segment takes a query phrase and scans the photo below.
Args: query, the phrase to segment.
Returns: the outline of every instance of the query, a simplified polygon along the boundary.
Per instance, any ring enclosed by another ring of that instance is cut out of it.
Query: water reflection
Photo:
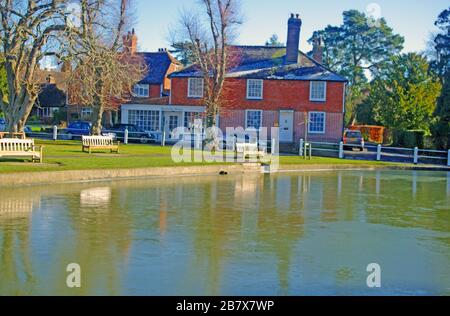
[[[100,184],[69,184],[60,186],[0,189],[0,294],[118,295],[123,294],[166,295],[211,295],[370,294],[365,286],[365,265],[375,261],[389,266],[388,285],[379,294],[403,294],[407,293],[446,294],[450,280],[449,266],[450,230],[450,173],[341,171],[334,172],[270,175],[248,175],[232,177],[208,177],[123,181]],[[73,290],[65,288],[66,266],[70,263],[80,263],[83,272],[82,289]]]
[[[10,293],[16,295],[29,294],[34,281],[30,258],[30,232],[31,216],[34,206],[39,207],[40,202],[40,198],[39,194],[30,194],[29,190],[14,189],[1,189],[0,192],[0,287],[0,293]]]
[[[111,200],[111,187],[102,187],[98,188],[92,188],[80,191],[80,203],[83,208],[87,208],[106,207],[108,206]]]

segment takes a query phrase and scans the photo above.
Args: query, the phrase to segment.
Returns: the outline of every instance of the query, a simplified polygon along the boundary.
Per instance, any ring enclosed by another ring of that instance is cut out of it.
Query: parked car
[[[69,127],[65,130],[67,135],[68,139],[72,139],[74,135],[75,136],[85,136],[90,135],[91,131],[92,124],[90,122],[84,121],[74,121],[67,126]]]
[[[6,124],[5,120],[0,118],[0,132],[4,132],[6,129]],[[32,129],[28,126],[25,126],[24,128],[24,132],[27,134],[32,133]]]
[[[155,135],[147,132],[135,125],[129,124],[118,124],[110,128],[102,130],[102,134],[110,134],[114,135],[116,139],[123,141],[125,136],[125,130],[128,129],[128,136],[129,142],[139,142],[143,144],[147,144],[147,143],[156,141]]]
[[[354,148],[358,148],[362,151],[364,151],[365,147],[365,143],[364,138],[361,132],[362,131],[354,130],[346,130],[344,133],[343,144],[344,142],[344,150],[353,150]]]

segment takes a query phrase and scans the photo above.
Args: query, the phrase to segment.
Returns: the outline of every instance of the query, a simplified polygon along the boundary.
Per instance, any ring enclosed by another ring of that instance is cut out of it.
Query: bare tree
[[[131,95],[133,85],[142,79],[145,69],[143,62],[140,57],[123,45],[122,37],[125,29],[129,24],[128,15],[132,7],[130,0],[79,0],[79,6],[78,21],[71,26],[66,33],[65,43],[68,54],[65,59],[71,63],[73,67],[69,80],[70,90],[69,94],[71,103],[91,106],[93,110],[93,124],[92,133],[96,135],[101,134],[103,113],[107,110],[117,110],[119,104],[127,100]]]
[[[227,70],[233,57],[231,55],[229,51],[229,46],[234,38],[236,27],[242,23],[242,18],[240,12],[239,0],[198,0],[203,10],[203,14],[193,14],[192,11],[184,11],[180,17],[178,29],[174,32],[181,36],[176,42],[184,42],[188,41],[191,44],[185,46],[191,51],[196,66],[201,73],[204,81],[204,97],[203,101],[207,110],[207,121],[208,127],[216,126],[216,119],[223,102],[222,94]]]
[[[66,13],[66,1],[60,0],[0,0],[0,37],[2,52],[4,56],[3,64],[6,72],[8,87],[8,95],[6,99],[0,89],[0,104],[7,123],[7,130],[11,132],[23,131],[27,119],[37,98],[40,87],[37,73],[40,63],[44,57],[53,53],[48,49],[50,41],[59,33],[65,29]]]

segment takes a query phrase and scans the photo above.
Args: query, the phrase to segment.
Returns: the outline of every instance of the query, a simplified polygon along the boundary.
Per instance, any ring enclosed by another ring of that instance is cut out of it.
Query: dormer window
[[[202,98],[204,93],[204,82],[202,78],[189,78],[188,81],[188,97],[191,98]]]
[[[149,85],[147,84],[136,84],[134,87],[134,96],[142,98],[149,97]]]
[[[263,80],[257,79],[248,79],[247,82],[247,99],[254,100],[259,100],[263,99]]]
[[[311,81],[310,84],[310,101],[323,102],[327,101],[326,100],[326,91],[327,83],[324,81]]]

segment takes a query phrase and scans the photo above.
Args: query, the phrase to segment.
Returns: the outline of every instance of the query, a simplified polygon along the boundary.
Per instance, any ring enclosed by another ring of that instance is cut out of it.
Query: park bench
[[[0,158],[11,157],[16,158],[27,157],[31,158],[33,162],[37,161],[42,162],[43,154],[43,146],[36,146],[34,143],[34,139],[23,139],[7,138],[5,139],[0,139]]]
[[[24,132],[14,133],[4,132],[0,132],[0,139],[9,138],[26,139],[26,136]]]
[[[263,151],[259,150],[258,145],[257,143],[236,143],[235,151],[237,157],[249,158],[253,157],[260,158],[264,157],[266,153]]]
[[[108,149],[112,152],[120,153],[119,152],[119,148],[120,142],[115,142],[112,136],[82,136],[82,148],[83,152],[87,151],[89,154],[93,151],[91,150],[100,149]]]

